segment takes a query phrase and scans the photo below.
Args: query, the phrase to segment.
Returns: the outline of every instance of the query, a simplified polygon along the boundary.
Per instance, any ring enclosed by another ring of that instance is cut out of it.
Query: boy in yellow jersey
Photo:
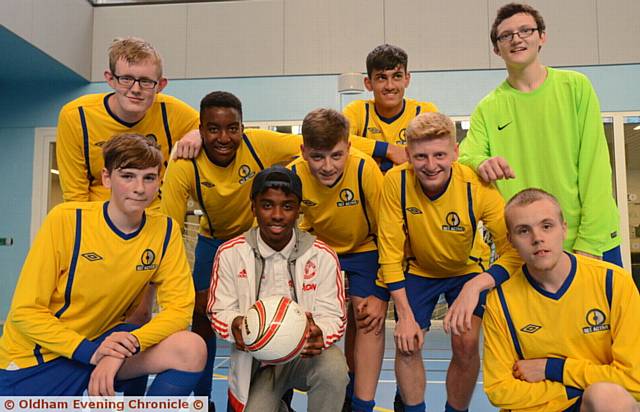
[[[640,355],[638,348],[640,333],[637,323],[640,312],[640,297],[630,275],[614,264],[563,251],[563,243],[567,235],[567,225],[558,201],[555,197],[539,189],[525,189],[514,196],[506,205],[505,212],[509,239],[525,263],[511,278],[488,295],[484,320],[484,387],[491,402],[504,410],[608,412],[640,411],[636,401],[640,400]]]
[[[146,209],[157,196],[163,157],[157,145],[143,136],[126,134],[114,137],[103,147],[105,167],[102,171],[102,181],[112,194],[107,202],[67,202],[54,208],[43,224],[25,261],[0,340],[0,396],[80,396],[86,388],[90,395],[113,396],[116,387],[123,389],[152,373],[158,373],[146,395],[189,395],[200,377],[205,362],[206,350],[201,338],[187,330],[195,300],[179,227],[170,218]],[[141,327],[124,323],[125,317],[149,282],[156,284],[161,311],[153,320]]]
[[[484,277],[490,277],[497,283],[502,281],[521,264],[517,254],[508,244],[503,216],[504,202],[497,190],[481,181],[471,169],[456,162],[458,151],[455,138],[455,126],[447,116],[439,113],[424,113],[413,119],[406,130],[409,163],[392,169],[385,175],[379,214],[379,235],[380,263],[384,280],[394,300],[397,316],[397,322],[394,335],[396,344],[396,375],[406,412],[424,411],[425,374],[422,357],[422,346],[425,331],[429,329],[431,314],[442,293],[450,305],[455,301],[464,284],[480,274]],[[471,322],[471,330],[451,338],[453,356],[447,374],[447,398],[446,411],[463,411],[468,407],[475,384],[480,364],[478,346],[481,310],[480,306]],[[485,271],[486,256],[470,256],[480,219],[493,236],[500,258]],[[413,254],[405,256],[405,241]],[[410,263],[407,271],[402,267],[405,257]]]
[[[219,246],[224,242],[243,233],[253,225],[254,219],[250,206],[249,195],[252,180],[259,171],[274,164],[290,162],[299,152],[302,139],[298,136],[257,129],[244,129],[242,122],[242,104],[235,95],[223,91],[214,91],[203,98],[200,107],[200,130],[204,143],[204,150],[193,160],[170,160],[162,187],[161,210],[183,226],[188,196],[198,200],[205,214],[201,218],[193,272],[197,295],[192,330],[204,338],[208,345],[209,357],[203,381],[207,375],[210,386],[215,354],[215,338],[205,312],[213,260]],[[388,147],[385,143],[354,137],[354,141],[371,154],[379,152],[384,154]]]
[[[399,47],[387,44],[379,45],[369,53],[366,60],[367,76],[364,80],[365,88],[373,94],[373,99],[367,100],[356,100],[347,105],[343,112],[349,121],[351,134],[361,136],[396,145],[406,145],[405,131],[409,122],[420,113],[437,111],[437,107],[432,102],[421,102],[408,98],[404,98],[405,90],[409,85],[410,79],[407,53]],[[391,162],[382,162],[381,167],[384,172],[392,166]]]
[[[161,93],[169,81],[163,75],[161,57],[151,44],[142,39],[129,37],[115,40],[109,48],[109,69],[104,72],[105,79],[114,92],[109,93],[93,94],[83,96],[66,104],[60,111],[57,131],[56,152],[64,201],[83,201],[108,200],[110,194],[101,181],[103,163],[101,147],[113,136],[123,133],[138,133],[154,139],[160,146],[164,161],[168,160],[173,145],[178,144],[177,156],[194,157],[202,143],[198,133],[190,133],[185,140],[178,141],[187,133],[198,128],[198,114],[194,109],[178,99]]]
[[[353,411],[372,411],[375,405],[374,398],[384,350],[384,322],[389,294],[385,289],[375,284],[378,268],[378,255],[376,242],[379,199],[383,176],[374,160],[356,149],[350,149],[349,136],[349,123],[343,115],[333,109],[315,109],[306,116],[302,125],[303,145],[301,149],[303,157],[290,164],[290,168],[301,178],[303,191],[301,229],[311,232],[331,247],[338,255],[341,267],[348,277],[351,302],[345,350],[350,369],[356,374],[350,373],[351,383],[347,391],[347,402],[352,404]],[[354,320],[354,306],[362,319],[357,328]]]

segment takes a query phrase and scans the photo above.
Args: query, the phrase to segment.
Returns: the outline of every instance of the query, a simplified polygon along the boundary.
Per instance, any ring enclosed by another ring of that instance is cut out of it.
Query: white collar
[[[279,251],[276,251],[269,246],[261,237],[260,230],[258,230],[257,236],[257,240],[258,250],[261,256],[265,259],[269,259],[274,255],[278,253],[282,255],[286,260],[290,256],[295,244],[296,238],[295,229],[293,232],[291,239],[283,249]]]

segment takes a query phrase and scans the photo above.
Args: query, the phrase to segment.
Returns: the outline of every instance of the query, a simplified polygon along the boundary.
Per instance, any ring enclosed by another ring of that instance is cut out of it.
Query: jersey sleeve
[[[350,130],[350,134],[358,136],[363,136],[364,132],[361,120],[362,120],[363,115],[358,108],[360,104],[359,101],[353,101],[346,106],[343,110],[343,114],[349,122]]]
[[[627,273],[617,272],[613,277],[613,290],[610,323],[612,342],[611,350],[612,360],[609,364],[595,364],[588,360],[572,358],[548,360],[547,378],[560,381],[565,385],[577,387],[583,390],[593,383],[603,381],[619,384],[632,394],[636,400],[640,400],[640,354],[638,350],[638,342],[640,342],[640,329],[637,325],[637,319],[640,312],[640,298],[636,287],[631,277]]]
[[[232,332],[232,324],[234,319],[239,316],[243,316],[240,310],[238,295],[234,275],[237,271],[233,264],[233,259],[231,255],[236,252],[231,248],[226,248],[221,246],[218,250],[214,259],[211,278],[211,285],[208,298],[207,313],[212,328],[220,338],[233,343],[235,342]]]
[[[574,249],[598,255],[611,248],[611,235],[619,230],[618,225],[611,226],[611,219],[618,221],[617,212],[612,193],[612,176],[610,160],[600,110],[600,104],[591,84],[586,77],[580,76],[580,80],[575,87],[576,91],[577,113],[579,128],[580,144],[578,162],[578,190],[581,203],[581,214]]]
[[[483,369],[484,389],[489,399],[493,405],[506,410],[513,410],[540,407],[554,401],[566,403],[572,394],[561,383],[548,380],[532,383],[527,382],[514,378],[512,374],[513,366],[518,359],[500,304],[496,289],[488,295],[486,308],[483,318],[484,348]]]
[[[169,120],[173,130],[171,132],[176,141],[180,140],[183,137],[189,132],[199,128],[199,113],[186,103],[174,98],[173,109],[169,113]]]
[[[60,112],[57,126],[56,147],[56,156],[63,196],[64,201],[89,201],[89,187],[90,183],[87,174],[87,170],[85,162],[82,131],[80,129],[80,123],[79,114],[75,111],[65,106]]]
[[[182,159],[174,159],[170,160],[165,173],[160,193],[161,193],[160,209],[162,213],[167,215],[174,219],[182,229],[184,226],[185,216],[187,209],[187,201],[190,194],[195,183],[194,173],[189,173],[189,169],[193,170],[193,165],[190,160]]]
[[[393,290],[404,287],[404,273],[403,269],[404,249],[406,238],[403,215],[400,199],[400,180],[395,172],[390,172],[384,176],[378,217],[378,229],[379,261],[383,276],[383,280],[390,290]]]
[[[346,327],[345,293],[342,274],[339,262],[335,252],[322,242],[316,241],[315,247],[318,249],[318,261],[317,288],[312,315],[315,323],[323,331],[324,347],[326,349],[342,338]]]
[[[422,102],[421,104],[420,102],[421,109],[421,113],[432,112],[438,112],[439,110],[437,106],[434,103],[430,102]]]
[[[179,226],[169,218],[167,218],[167,225],[171,225],[171,231],[159,267],[150,281],[157,286],[157,295],[160,312],[149,322],[131,333],[139,339],[141,350],[145,350],[177,332],[188,328],[191,322],[195,300],[195,293],[190,268],[187,261],[184,245]]]
[[[70,260],[71,252],[61,246],[73,244],[73,225],[63,222],[67,218],[60,209],[56,208],[48,215],[40,229],[28,254],[24,264],[14,292],[11,315],[7,322],[11,322],[19,332],[28,338],[35,344],[67,358],[73,358],[84,363],[88,363],[96,347],[89,342],[86,337],[67,327],[52,313],[50,306],[51,298],[56,287],[58,278],[68,272],[67,264]]]
[[[460,144],[460,151],[459,162],[472,168],[477,171],[479,165],[484,161],[490,157],[489,138],[482,111],[479,105],[471,115],[470,122],[470,127],[466,136]]]
[[[522,260],[507,238],[507,230],[504,218],[504,201],[498,190],[492,186],[481,184],[480,189],[482,193],[482,213],[479,215],[485,226],[492,235],[496,247],[496,251],[499,257],[486,271],[494,278],[496,286],[502,283],[509,278],[511,274],[518,270],[523,264]]]

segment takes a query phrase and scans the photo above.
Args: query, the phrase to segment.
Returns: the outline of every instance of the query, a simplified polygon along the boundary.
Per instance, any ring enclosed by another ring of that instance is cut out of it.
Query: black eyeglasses
[[[155,88],[158,83],[159,82],[154,80],[145,78],[136,78],[127,75],[119,76],[112,73],[112,76],[117,80],[118,84],[125,87],[130,88],[137,82],[142,89],[151,89]]]
[[[534,28],[524,28],[514,32],[504,33],[498,36],[497,37],[497,41],[502,43],[511,42],[516,34],[520,39],[524,39],[530,37],[534,32],[540,30],[536,27]]]

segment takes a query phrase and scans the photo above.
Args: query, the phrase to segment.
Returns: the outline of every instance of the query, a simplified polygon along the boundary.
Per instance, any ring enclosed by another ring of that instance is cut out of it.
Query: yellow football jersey
[[[124,321],[128,311],[137,306],[142,292],[151,281],[157,286],[158,303],[163,310],[149,322],[133,332],[139,341],[141,350],[145,350],[172,334],[189,326],[194,304],[194,289],[179,227],[169,218],[156,212],[146,211],[140,227],[136,232],[125,234],[118,230],[106,214],[107,202],[66,202],[54,208],[44,222],[29,252],[20,275],[0,341],[0,368],[10,370],[29,367],[63,356],[87,363],[98,345],[88,342]]]
[[[375,109],[374,100],[356,100],[350,103],[344,108],[343,112],[349,121],[351,134],[389,143],[406,145],[405,131],[410,121],[421,113],[438,111],[437,107],[432,102],[419,102],[413,99],[405,98],[403,102],[403,107],[400,113],[392,118],[386,118],[379,115]]]
[[[484,183],[469,167],[454,162],[450,179],[444,192],[432,199],[425,195],[411,165],[405,164],[391,169],[384,178],[379,215],[379,238],[380,260],[384,280],[387,285],[404,280],[403,261],[405,257],[405,241],[407,237],[412,255],[406,257],[409,262],[409,272],[415,275],[433,278],[444,278],[488,271],[499,284],[521,265],[521,260],[507,240],[503,214],[504,202],[498,191],[493,187]],[[482,256],[471,256],[477,232],[477,226],[480,219],[491,233],[500,257],[488,270],[489,250],[484,247]]]
[[[251,209],[250,192],[253,179],[259,171],[276,163],[289,163],[299,152],[302,141],[301,136],[284,134],[266,130],[254,129],[246,129],[234,159],[227,167],[220,167],[210,161],[203,149],[195,160],[170,160],[161,190],[161,210],[183,226],[189,196],[199,201],[204,213],[200,220],[200,233],[204,236],[227,240],[240,234],[252,227],[254,219]]]
[[[383,177],[374,159],[355,149],[351,149],[342,175],[334,185],[327,187],[311,174],[308,163],[301,157],[288,165],[301,178],[303,190],[301,229],[309,231],[326,243],[339,254],[356,253],[376,250],[377,224],[376,220]]]
[[[169,158],[172,146],[188,132],[199,127],[199,114],[185,103],[173,97],[162,94],[157,95],[154,102],[142,119],[136,123],[128,123],[118,118],[110,109],[107,102],[112,93],[86,95],[66,104],[60,111],[58,123],[56,152],[64,201],[80,201],[109,200],[110,191],[102,186],[101,173],[104,166],[102,146],[115,135],[123,133],[136,133],[151,137],[159,144],[165,160]]]
[[[631,276],[619,267],[600,261],[567,253],[571,261],[571,270],[562,287],[554,294],[541,288],[524,267],[488,295],[484,320],[484,386],[489,398],[493,404],[507,410],[548,411],[564,410],[574,403],[583,390],[593,383],[603,381],[616,383],[627,389],[636,399],[640,401],[640,329],[636,323],[640,313],[640,297]],[[529,383],[512,377],[512,367],[518,359],[547,358],[546,379],[536,383]]]

